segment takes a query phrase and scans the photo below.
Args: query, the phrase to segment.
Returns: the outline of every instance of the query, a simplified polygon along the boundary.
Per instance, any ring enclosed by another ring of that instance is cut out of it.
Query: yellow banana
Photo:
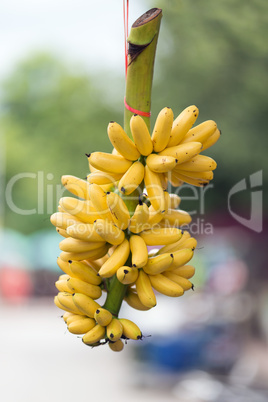
[[[75,176],[69,175],[65,175],[61,177],[61,179],[62,185],[70,192],[80,198],[87,199],[89,199],[89,191],[88,193],[89,187],[89,183],[85,180],[83,180]]]
[[[137,340],[142,339],[142,335],[141,331],[137,325],[129,319],[121,318],[119,320],[121,323],[123,327],[123,336],[129,339]]]
[[[60,303],[57,294],[54,298],[54,304],[59,308],[65,311],[66,312],[73,313],[71,314],[76,314],[76,312],[73,312],[75,311],[70,308],[70,307],[68,308]]]
[[[72,276],[72,272],[69,266],[69,264],[68,260],[66,261],[63,260],[59,257],[57,257],[57,263],[60,269],[66,274],[70,276]]]
[[[129,223],[130,217],[130,215],[127,207],[122,198],[116,193],[112,192],[108,192],[106,196],[106,201],[114,222],[116,226],[122,230],[128,229],[127,228]]]
[[[129,289],[126,294],[124,299],[130,307],[140,311],[147,311],[153,307],[148,307],[143,304],[142,303],[137,293],[130,289]]]
[[[93,285],[87,282],[85,282],[77,278],[70,278],[67,280],[68,286],[69,288],[72,293],[81,293],[86,295],[92,298],[93,299],[98,299],[102,294],[101,288],[97,285]]]
[[[176,169],[176,174],[178,173],[189,178],[198,179],[207,181],[212,180],[214,175],[213,171],[198,172],[194,172],[178,169]]]
[[[81,293],[76,293],[72,295],[72,299],[77,311],[81,314],[85,315],[91,318],[94,318],[94,316],[96,309],[100,308],[100,305],[94,300],[90,297]]]
[[[73,237],[69,237],[62,240],[59,244],[59,245],[60,250],[67,252],[76,253],[81,253],[90,251],[98,248],[104,246],[105,242],[103,238],[101,242],[94,242],[84,241],[72,238]]]
[[[64,320],[66,324],[68,319],[69,318],[73,316],[77,316],[77,315],[70,312],[67,312],[66,310],[62,316],[62,317]],[[81,318],[81,315],[80,316]]]
[[[106,326],[111,322],[113,317],[111,313],[107,309],[103,308],[99,308],[95,311],[94,318],[97,323],[98,324],[105,327]]]
[[[98,285],[101,283],[101,279],[97,274],[95,270],[90,266],[89,265],[79,261],[69,261],[69,267],[71,271],[73,277],[77,278],[83,281],[93,285]]]
[[[170,199],[170,209],[174,209],[178,208],[179,204],[180,206],[181,199],[177,194],[173,193],[171,193],[170,195],[169,193]]]
[[[87,181],[91,184],[95,183],[96,184],[101,185],[105,185],[117,182],[122,176],[122,174],[112,174],[110,173],[97,170],[88,175],[87,177]]]
[[[173,259],[173,263],[169,266],[168,270],[170,271],[177,267],[182,266],[189,262],[193,256],[194,255],[194,251],[190,248],[184,248],[180,250],[178,250],[172,253],[174,258]]]
[[[107,253],[110,246],[106,243],[105,245],[95,249],[89,251],[77,253],[71,252],[66,252],[62,251],[60,254],[60,258],[64,261],[68,261],[72,260],[77,261],[89,260],[93,260],[98,259],[104,257]]]
[[[99,271],[99,275],[106,278],[109,277],[113,276],[116,272],[118,268],[119,268],[125,264],[128,258],[130,250],[129,243],[127,239],[125,239],[120,245],[116,247],[115,251],[113,253],[109,258],[102,266]]]
[[[75,314],[79,314],[83,315],[84,313],[79,310],[73,301],[73,297],[72,294],[65,292],[59,292],[57,296],[57,298],[59,302],[63,307],[66,311],[69,311]]]
[[[120,339],[116,340],[118,341],[112,342],[110,340],[109,345],[110,349],[113,351],[118,352],[123,350],[124,346],[124,344],[122,340]]]
[[[85,344],[90,345],[92,345],[105,337],[105,327],[102,326],[98,324],[97,324],[83,336],[82,340]]]
[[[177,187],[181,186],[183,183],[183,181],[177,178],[175,174],[174,175],[175,170],[172,171],[165,174],[166,179],[173,185],[171,186]]]
[[[94,224],[81,223],[79,224],[75,224],[68,227],[66,231],[67,235],[73,237],[71,238],[78,239],[83,241],[92,242],[103,242],[104,240],[96,231],[94,228]]]
[[[136,291],[141,303],[148,308],[152,308],[152,307],[156,306],[157,303],[155,295],[148,275],[141,269],[139,271],[139,275],[135,283],[136,285]]]
[[[66,292],[71,293],[70,287],[69,289],[67,282],[67,279],[60,279],[62,280],[58,280],[55,282],[55,286],[59,292]]]
[[[125,233],[120,229],[112,222],[102,219],[97,219],[94,223],[94,228],[97,233],[103,238],[103,240],[109,243],[114,245],[118,245],[122,243],[125,237]]]
[[[82,221],[68,213],[64,212],[57,212],[53,214],[52,214],[50,218],[51,223],[56,227],[65,230],[67,227],[77,223],[82,223],[80,222]]]
[[[87,223],[93,223],[95,219],[99,216],[91,201],[87,200],[85,201],[70,197],[64,197],[59,200],[59,202],[60,206],[68,213],[76,217],[79,223],[80,221]],[[77,222],[73,222],[67,226],[77,223]]]
[[[56,227],[57,234],[58,232],[61,236],[66,238],[69,237],[69,236],[66,231],[67,230],[63,229]]]
[[[162,213],[165,209],[165,198],[163,189],[160,176],[156,173],[151,171],[147,165],[146,164],[145,171],[144,180],[149,199],[155,211],[160,212]]]
[[[173,124],[171,132],[170,139],[167,146],[170,147],[178,145],[182,140],[187,133],[191,128],[195,122],[198,116],[199,112],[198,108],[196,106],[192,105],[183,110],[174,121]]]
[[[94,319],[86,317],[79,320],[77,320],[73,322],[68,325],[68,329],[70,333],[75,334],[81,335],[86,333],[92,329],[94,326],[95,328],[96,323]]]
[[[74,322],[80,320],[87,318],[88,318],[87,316],[79,314],[68,313],[70,314],[71,314],[71,315],[67,317],[66,321],[67,325],[69,325]]]
[[[165,107],[160,112],[157,117],[153,131],[152,136],[153,148],[155,152],[160,152],[164,149],[165,149],[170,139],[171,131],[174,117],[173,112],[171,108]]]
[[[201,155],[197,155],[187,162],[181,164],[176,166],[174,169],[175,172],[180,169],[188,171],[197,172],[203,172],[208,171],[215,170],[217,166],[216,162],[211,158],[207,156]]]
[[[166,245],[167,244],[173,243],[177,241],[181,238],[182,234],[181,230],[177,228],[162,228],[154,227],[153,229],[144,231],[140,233],[140,235],[148,246]]]
[[[202,152],[204,151],[216,143],[220,137],[221,133],[222,132],[218,129],[205,141],[204,141],[203,145]]]
[[[163,214],[160,212],[155,210],[152,205],[150,205],[149,210],[149,218],[147,224],[147,225],[149,229],[154,226],[158,224],[162,219],[163,218]]]
[[[195,141],[201,142],[202,144],[215,132],[217,128],[217,124],[213,121],[211,120],[207,120],[189,130],[187,134],[186,134],[181,142],[181,144],[190,142]]]
[[[147,164],[151,171],[158,173],[165,173],[171,171],[176,165],[178,161],[177,159],[172,156],[161,155],[157,154],[151,154],[147,157],[146,161],[146,165]]]
[[[137,148],[133,142],[128,136],[121,126],[118,123],[114,122],[110,122],[107,130],[110,141],[114,147],[122,156],[128,160],[134,161],[138,159],[140,157],[140,153]]]
[[[171,272],[172,272],[177,275],[178,275],[187,279],[189,279],[194,276],[195,272],[195,268],[193,266],[189,265],[186,265],[179,267],[172,270]]]
[[[136,114],[135,114],[131,117],[130,122],[130,127],[134,142],[140,154],[146,156],[152,153],[153,149],[153,145],[149,131],[145,122],[142,117]]]
[[[148,259],[148,253],[147,246],[143,238],[137,235],[132,235],[129,241],[130,249],[132,256],[132,266],[137,268],[141,268],[142,267],[147,263]]]
[[[88,156],[88,160],[90,164],[91,165],[97,169],[108,173],[115,174],[123,174],[128,170],[132,163],[132,161],[125,159],[123,156],[119,155],[115,155],[107,153],[101,152],[93,152]]]
[[[125,266],[123,266],[119,268],[116,273],[117,277],[118,280],[122,283],[126,285],[126,284],[130,284],[135,282],[137,278],[139,273],[137,268],[133,267]]]
[[[207,180],[196,178],[189,177],[185,175],[183,175],[178,171],[174,171],[175,176],[180,180],[181,180],[186,183],[199,187],[202,187],[208,184],[209,182],[209,180]]]
[[[179,249],[181,249],[181,245],[183,244],[185,240],[191,238],[191,236],[189,232],[184,230],[180,239],[177,241],[173,243],[171,243],[163,247],[158,250],[158,254],[169,253],[171,252],[172,253],[178,250]]]
[[[145,228],[149,218],[149,210],[148,206],[144,203],[140,202],[137,206],[132,217],[131,218],[129,224],[129,229],[131,232],[136,234],[141,232]]]
[[[170,209],[163,214],[163,218],[161,222],[162,225],[162,223],[166,226],[170,225],[173,226],[178,227],[189,224],[192,220],[191,216],[185,211],[181,210],[174,209]]]
[[[179,165],[188,161],[195,156],[200,153],[202,149],[202,145],[201,142],[188,142],[190,143],[181,144],[171,147],[167,148],[159,154],[163,157],[166,156],[174,157],[176,159],[176,163],[174,167],[175,168],[179,169]]]
[[[148,261],[146,265],[142,268],[146,274],[151,275],[153,275],[161,273],[170,267],[170,266],[173,262],[173,254],[171,253],[164,253],[148,259]]]
[[[129,168],[124,175],[123,175],[118,184],[118,188],[121,193],[125,195],[128,195],[135,191],[142,181],[143,181],[145,172],[144,166],[141,162],[137,161],[136,160]]]
[[[178,297],[183,295],[184,291],[182,287],[168,278],[162,274],[158,274],[156,275],[151,275],[150,278],[151,283],[153,288],[160,293],[170,297]]]
[[[123,333],[123,327],[121,323],[118,319],[114,318],[113,318],[109,324],[107,325],[106,332],[108,339],[115,342],[120,339]]]
[[[177,276],[179,275],[172,273],[174,272],[164,272],[163,275],[169,279],[176,283],[182,287],[184,291],[186,291],[193,288],[193,284],[187,279],[183,277]]]
[[[98,185],[94,183],[90,185],[90,198],[92,203],[94,207],[98,212],[97,212],[100,216],[101,218],[106,219],[112,221],[112,216],[107,204],[106,198],[107,196],[105,191]],[[95,220],[97,219],[96,217]]]

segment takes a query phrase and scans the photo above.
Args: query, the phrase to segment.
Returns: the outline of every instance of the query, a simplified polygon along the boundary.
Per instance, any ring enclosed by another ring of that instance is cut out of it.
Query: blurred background
[[[91,350],[67,332],[53,301],[56,291],[54,283],[60,272],[56,264],[59,237],[49,219],[63,193],[60,179],[63,174],[70,174],[85,178],[88,172],[86,154],[97,150],[112,151],[105,132],[110,119],[123,125],[124,68],[123,9],[121,0],[95,2],[67,0],[2,0],[0,6],[1,63],[0,70],[0,309],[1,390],[6,402],[73,400],[78,397],[82,402],[92,395],[98,400],[120,401],[141,398],[146,401],[235,402],[265,402],[268,398],[268,292],[267,247],[267,167],[268,57],[267,46],[268,4],[266,0],[230,0],[130,1],[130,25],[143,13],[153,7],[163,8],[163,16],[156,59],[152,103],[152,123],[162,107],[171,106],[175,115],[193,103],[200,108],[198,123],[208,119],[214,119],[223,133],[219,142],[205,153],[217,161],[218,165],[212,185],[204,191],[181,188],[179,194],[182,198],[181,208],[192,213],[193,221],[190,232],[199,240],[194,259],[196,274],[193,280],[196,289],[177,300],[158,297],[158,305],[154,312],[136,312],[123,305],[122,314],[133,319],[142,329],[145,337],[141,343],[129,342],[121,354],[115,354],[103,347]]]

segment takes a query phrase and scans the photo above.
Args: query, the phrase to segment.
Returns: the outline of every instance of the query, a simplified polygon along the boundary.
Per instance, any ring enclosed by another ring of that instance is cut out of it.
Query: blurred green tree
[[[2,85],[2,98],[1,129],[5,136],[6,150],[6,185],[17,174],[30,173],[31,177],[18,179],[12,188],[12,199],[17,207],[24,210],[37,209],[37,214],[22,215],[15,213],[13,207],[6,206],[5,215],[5,225],[27,233],[50,225],[49,218],[50,213],[57,208],[57,199],[60,192],[56,193],[56,185],[59,185],[61,174],[72,174],[84,178],[88,172],[88,164],[85,154],[98,150],[111,151],[112,147],[106,134],[107,125],[110,120],[121,120],[114,105],[107,107],[105,100],[105,94],[94,85],[93,78],[69,68],[62,62],[47,54],[40,54],[33,56],[21,63]]]

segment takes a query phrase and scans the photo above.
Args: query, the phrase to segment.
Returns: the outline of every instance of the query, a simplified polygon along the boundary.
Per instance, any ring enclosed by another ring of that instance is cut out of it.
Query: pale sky
[[[0,79],[6,76],[13,68],[17,62],[36,50],[48,50],[68,60],[79,62],[90,70],[96,70],[102,65],[106,64],[105,68],[113,69],[124,73],[124,42],[123,19],[123,0],[103,0],[99,1],[81,0],[0,0]],[[142,14],[148,10],[147,2],[140,0],[131,0],[130,7],[129,26]]]

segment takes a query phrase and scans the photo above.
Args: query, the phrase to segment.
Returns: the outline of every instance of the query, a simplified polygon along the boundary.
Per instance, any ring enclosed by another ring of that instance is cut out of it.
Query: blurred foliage
[[[252,0],[248,2],[241,0],[179,0],[155,1],[147,0],[147,7],[163,7],[163,18],[157,52],[153,93],[152,123],[161,108],[168,105],[174,110],[175,115],[190,104],[196,104],[200,111],[198,123],[208,119],[214,119],[223,133],[217,145],[204,153],[216,158],[218,165],[214,181],[215,191],[211,191],[207,200],[210,209],[227,209],[227,193],[235,183],[260,169],[266,169],[268,164],[265,151],[268,145],[266,132],[268,54],[267,49],[268,2],[264,0]],[[48,55],[38,54],[21,63],[3,84],[1,90],[1,125],[6,144],[6,181],[21,172],[43,172],[44,194],[37,196],[37,180],[30,178],[18,181],[14,186],[13,196],[18,207],[29,209],[39,207],[39,212],[44,214],[23,216],[15,215],[7,206],[5,224],[27,233],[50,225],[49,214],[56,209],[59,195],[55,190],[62,174],[72,174],[84,178],[89,168],[85,154],[96,150],[111,151],[111,146],[107,140],[106,129],[109,120],[115,120],[122,124],[123,115],[122,104],[124,77],[112,77],[108,71],[101,71],[97,77],[68,67],[62,62]],[[53,206],[50,197],[53,185]],[[187,204],[186,209],[191,210],[192,206]]]

